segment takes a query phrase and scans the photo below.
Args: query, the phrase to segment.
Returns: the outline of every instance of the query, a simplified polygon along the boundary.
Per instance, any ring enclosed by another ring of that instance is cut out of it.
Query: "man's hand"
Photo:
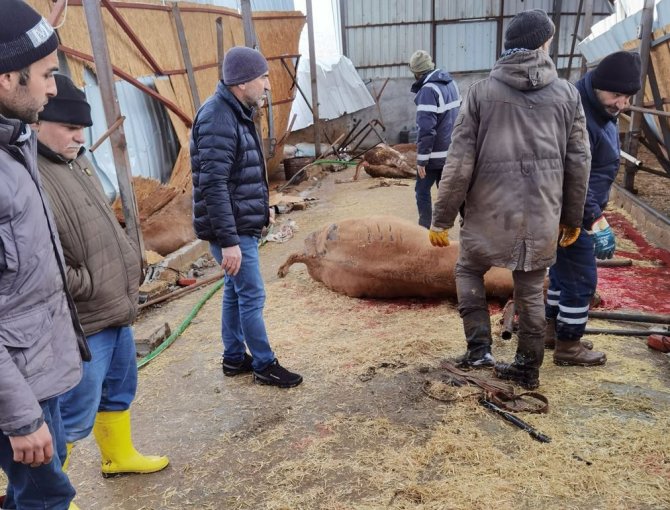
[[[600,216],[593,224],[589,233],[591,234],[594,244],[595,255],[597,259],[610,259],[613,257],[616,247],[615,235],[604,216]]]
[[[19,463],[28,464],[32,467],[37,467],[41,465],[50,463],[53,457],[54,450],[51,435],[47,424],[43,423],[41,427],[36,431],[30,434],[23,436],[9,436],[9,440],[13,451],[13,460]]]
[[[431,226],[429,232],[429,239],[431,244],[436,247],[449,247],[448,230],[433,226]]]
[[[578,227],[571,227],[561,224],[560,223],[559,230],[559,246],[565,248],[573,244],[578,238],[582,229]]]
[[[417,165],[417,171],[418,177],[422,179],[425,178],[426,174],[425,167],[423,166]]]
[[[227,274],[231,276],[235,276],[239,271],[241,264],[242,255],[238,244],[234,246],[222,248],[222,260],[221,267]]]

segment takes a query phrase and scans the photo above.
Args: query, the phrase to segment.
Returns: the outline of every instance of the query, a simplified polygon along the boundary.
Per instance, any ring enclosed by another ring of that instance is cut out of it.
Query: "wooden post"
[[[245,41],[245,46],[253,48],[256,48],[257,42],[252,16],[252,12],[250,0],[241,0],[241,10],[243,21]]]
[[[584,21],[582,35],[582,40],[586,38],[590,33],[593,22],[593,18],[594,0],[585,0],[584,5]],[[586,72],[586,58],[582,55],[581,72],[582,77]]]
[[[99,0],[83,0],[83,4],[95,63],[95,69],[101,94],[108,128],[114,124],[121,116],[115,88],[112,66],[109,56],[105,30],[102,17],[101,6]],[[139,216],[132,183],[132,175],[128,156],[126,139],[122,122],[110,135],[110,139],[126,227],[129,237],[136,242],[139,249],[143,266],[145,266],[144,245],[139,223]]]
[[[555,26],[555,31],[550,51],[551,57],[557,69],[558,69],[558,61],[560,38],[560,28],[561,20],[562,4],[563,4],[562,0],[553,0],[553,22]]]
[[[189,51],[179,7],[176,2],[172,4],[172,14],[174,18],[183,59],[187,74],[187,76],[193,102],[194,110],[197,111],[201,104],[200,100]]]
[[[221,16],[216,19],[217,43],[217,57],[219,72],[219,79],[223,79],[223,73],[222,66],[225,53],[224,46],[224,33],[223,20]]]
[[[312,99],[312,107],[314,126],[314,134],[315,156],[318,158],[320,154],[320,133],[321,129],[319,117],[318,104],[318,92],[316,68],[317,70],[314,41],[314,32],[313,11],[312,0],[306,0],[309,51],[311,87]]]
[[[655,0],[645,0],[641,18],[641,43],[640,47],[641,69],[642,87],[635,97],[633,103],[636,107],[644,105],[644,95],[649,65]],[[631,113],[631,119],[628,133],[626,135],[624,146],[627,153],[636,158],[639,145],[639,141],[641,125],[643,118],[643,114],[638,111],[633,110]],[[625,166],[624,183],[624,188],[632,193],[636,192],[634,185],[635,174],[637,173],[637,169],[635,165],[627,161]]]

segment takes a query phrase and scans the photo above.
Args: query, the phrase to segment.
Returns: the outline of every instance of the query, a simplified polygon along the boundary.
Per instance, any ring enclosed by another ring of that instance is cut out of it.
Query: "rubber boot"
[[[93,429],[94,435],[102,456],[102,476],[107,477],[127,473],[150,473],[159,471],[165,468],[169,462],[168,458],[164,456],[144,456],[137,452],[132,443],[130,412],[126,411],[98,412]]]
[[[544,346],[546,350],[547,349],[553,350],[555,348],[556,340],[556,319],[547,319],[547,324],[545,334]],[[581,340],[583,347],[589,350],[593,350],[593,343],[588,340]]]
[[[584,346],[580,340],[575,340],[569,341],[557,339],[553,357],[555,365],[572,366],[594,366],[606,364],[606,356],[603,352],[588,350]]]
[[[62,470],[63,472],[67,472],[69,465],[71,454],[72,448],[73,450],[74,443],[66,443],[66,457],[63,463],[62,464]]]
[[[460,360],[458,364],[459,368],[485,368],[492,367],[495,361],[491,353],[491,346],[492,342],[490,316],[486,310],[479,310],[463,316],[463,325],[467,343],[467,350],[464,356]]]
[[[73,502],[71,502],[68,510],[79,510],[79,507]]]

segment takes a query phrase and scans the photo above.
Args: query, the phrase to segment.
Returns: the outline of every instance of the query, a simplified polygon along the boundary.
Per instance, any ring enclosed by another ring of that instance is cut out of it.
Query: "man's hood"
[[[440,69],[436,69],[428,73],[418,80],[412,85],[411,90],[413,93],[417,93],[422,86],[426,83],[433,82],[435,83],[440,82],[446,84],[450,83],[453,79],[449,73]]]
[[[496,62],[490,76],[505,83],[511,87],[521,91],[525,91],[541,89],[556,80],[558,76],[553,62],[545,51],[539,50],[526,50],[518,51],[502,57]]]

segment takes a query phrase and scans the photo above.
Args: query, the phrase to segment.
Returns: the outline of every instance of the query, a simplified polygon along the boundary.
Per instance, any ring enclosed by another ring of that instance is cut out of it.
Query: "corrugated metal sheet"
[[[450,71],[472,71],[492,68],[496,58],[496,21],[483,21],[442,25],[438,25],[436,33],[436,50],[435,61],[437,66]]]
[[[638,27],[641,22],[641,10],[623,19],[614,15],[603,21],[598,27],[594,27],[594,34],[580,43],[578,47],[589,62],[596,62],[608,54],[621,49],[625,43],[638,38]],[[670,24],[670,0],[657,0],[653,31]],[[639,2],[620,0],[629,5],[623,5],[623,11],[630,13],[633,6],[639,6]]]
[[[409,77],[407,62],[412,52],[417,49],[431,50],[431,22],[431,0],[406,1],[396,0],[344,0],[346,35],[346,52],[363,78],[390,77]],[[483,71],[490,69],[496,59],[497,23],[493,21],[483,21],[455,23],[439,23],[446,20],[475,19],[498,16],[503,5],[503,32],[513,15],[525,10],[539,8],[551,12],[555,0],[455,0],[443,1],[435,0],[436,14],[436,63],[452,72]],[[576,14],[562,14],[559,36],[560,40],[559,54],[569,54],[575,29]],[[607,0],[594,0],[595,22],[604,17],[601,13],[611,12]],[[575,13],[579,6],[579,0],[563,0],[562,12]],[[559,59],[559,67],[567,67],[568,57]]]

